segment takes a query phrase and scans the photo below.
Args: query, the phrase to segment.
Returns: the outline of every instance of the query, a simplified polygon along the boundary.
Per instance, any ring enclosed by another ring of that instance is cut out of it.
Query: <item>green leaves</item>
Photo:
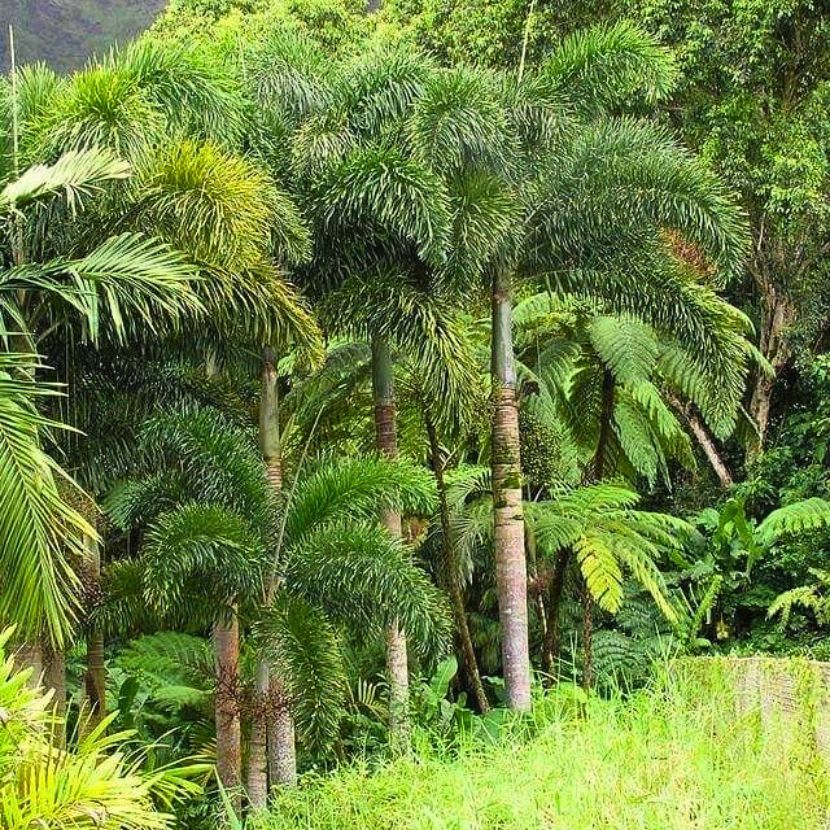
[[[79,583],[69,563],[71,557],[83,558],[82,536],[96,533],[91,525],[65,501],[61,491],[72,491],[75,485],[41,447],[41,431],[63,427],[43,417],[38,410],[38,403],[44,396],[58,394],[54,387],[36,384],[33,378],[35,363],[30,356],[0,353],[0,501],[3,506],[0,519],[0,618],[13,621],[18,627],[18,635],[35,641],[42,636],[47,636],[56,647],[62,647],[76,616],[76,594]]]
[[[676,611],[669,600],[666,584],[657,564],[663,554],[680,552],[694,530],[684,522],[662,514],[633,510],[640,498],[633,490],[614,484],[603,483],[562,492],[548,501],[525,503],[525,510],[540,552],[550,558],[560,550],[569,548],[573,550],[583,576],[594,600],[605,610],[616,614],[624,600],[623,576],[626,571],[646,590],[669,621],[676,620]]]
[[[397,619],[417,649],[423,653],[438,655],[445,651],[450,639],[449,616],[445,601],[425,572],[412,564],[408,552],[374,521],[328,522],[307,535],[291,551],[286,564],[286,578],[291,590],[325,608],[330,619],[347,621],[359,630],[381,633],[385,624]]]
[[[541,66],[541,76],[556,88],[576,110],[588,115],[629,106],[638,96],[650,104],[671,92],[677,76],[676,67],[670,51],[649,34],[627,21],[620,21],[612,24],[600,25],[577,32],[567,37]]]
[[[433,478],[423,467],[402,459],[394,461],[370,457],[361,459],[343,459],[323,464],[300,481],[292,498],[291,508],[286,521],[286,540],[289,545],[299,545],[307,534],[314,532],[320,525],[358,519],[376,519],[379,510],[387,509],[414,515],[428,515],[435,509],[436,497]]]
[[[127,179],[131,171],[130,166],[110,151],[97,149],[67,152],[52,165],[38,164],[27,168],[20,177],[6,184],[0,191],[0,215],[22,210],[31,203],[59,197],[73,214],[80,209],[85,198],[99,191],[104,183]]]
[[[312,200],[313,208],[328,233],[347,232],[391,233],[403,241],[414,245],[425,260],[438,265],[444,260],[450,225],[449,200],[443,183],[434,172],[402,154],[398,148],[375,145],[353,151],[342,161],[327,169],[320,182],[315,185]]]
[[[163,615],[181,616],[183,601],[190,607],[201,606],[205,597],[210,596],[215,605],[199,618],[210,620],[225,613],[238,597],[252,595],[259,587],[266,554],[259,529],[253,527],[241,516],[219,506],[187,502],[159,516],[149,529],[143,551],[148,577],[145,581],[144,592],[147,601]],[[191,623],[197,617],[191,614]]]
[[[0,789],[0,821],[7,830],[22,830],[39,825],[45,827],[73,826],[79,830],[162,830],[172,826],[175,817],[155,809],[154,796],[158,795],[168,805],[185,794],[194,795],[201,788],[187,778],[186,771],[164,768],[148,773],[142,770],[143,754],[125,752],[123,744],[132,737],[131,731],[106,735],[112,716],[69,750],[56,750],[53,741],[56,727],[47,696],[27,686],[28,672],[14,672],[14,660],[0,654],[0,701],[6,726],[0,735],[0,754],[4,772]],[[4,647],[11,633],[7,631],[2,641]]]
[[[783,506],[770,513],[759,525],[756,532],[762,544],[769,545],[785,536],[793,536],[814,530],[830,526],[830,502],[820,498],[814,497]]]
[[[265,173],[243,158],[226,152],[216,145],[185,140],[165,147],[153,161],[144,181],[137,208],[141,224],[209,266],[236,272],[256,267],[267,256],[269,232],[274,233],[274,253],[285,262],[300,261],[307,257],[310,243],[307,231],[294,204],[287,195],[279,191]]]
[[[509,164],[506,141],[507,127],[505,114],[491,79],[473,69],[458,68],[435,73],[430,77],[415,104],[413,114],[408,126],[416,154],[422,158],[430,168],[444,174],[453,174],[472,164],[496,168]]]
[[[282,705],[290,706],[298,728],[300,740],[312,750],[325,751],[335,740],[343,714],[348,682],[338,634],[325,615],[316,607],[297,596],[281,592],[272,606],[266,610],[255,631],[260,647],[288,687],[288,698]]]

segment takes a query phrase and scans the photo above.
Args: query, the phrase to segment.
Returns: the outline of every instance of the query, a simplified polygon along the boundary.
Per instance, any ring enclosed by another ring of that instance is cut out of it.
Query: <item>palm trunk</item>
[[[21,644],[16,647],[13,656],[16,669],[18,671],[30,669],[31,673],[27,681],[28,688],[36,689],[42,686],[44,666],[43,651],[39,642]]]
[[[429,412],[425,407],[424,416],[430,447],[431,458],[439,499],[439,507],[442,530],[442,571],[451,606],[463,674],[468,688],[478,709],[482,714],[489,711],[490,707],[482,682],[466,614],[463,592],[451,536],[451,528],[446,486],[444,478],[444,460],[437,437],[435,425]]]
[[[241,725],[239,701],[239,622],[234,608],[230,618],[216,622],[213,631],[215,654],[216,687],[215,702],[216,746],[216,765],[219,781],[226,791],[237,814],[241,812]]]
[[[543,590],[533,590],[534,586],[538,584],[540,577],[537,546],[535,532],[526,532],[526,548],[528,579],[528,593],[532,600],[533,607],[541,632],[543,644],[547,640],[548,622],[545,599]],[[530,499],[530,488],[526,496]]]
[[[291,704],[279,680],[272,676],[269,691],[268,716],[268,728],[269,778],[271,786],[295,786],[297,779],[297,773],[294,720],[291,711]]]
[[[104,650],[105,646],[103,632],[93,624],[89,624],[87,631],[87,662],[85,678],[85,691],[88,708],[87,728],[91,730],[98,726],[106,716],[106,671]],[[101,588],[101,555],[99,541],[87,536],[84,541],[87,554],[85,573],[85,587],[88,611],[94,608],[100,600]]]
[[[394,749],[401,750],[409,745],[409,683],[406,635],[395,619],[388,625],[386,636],[386,653],[387,673],[390,690],[389,704],[391,741]],[[381,454],[390,458],[397,457],[396,412],[393,365],[388,340],[377,335],[372,341],[372,364],[374,407],[377,447]],[[390,534],[396,539],[401,537],[401,517],[398,512],[386,510],[380,518]]]
[[[270,711],[271,668],[264,658],[259,659],[251,715],[251,727],[247,781],[248,799],[252,810],[261,810],[267,806],[269,756],[268,751],[269,723],[275,716]],[[271,349],[266,347],[263,351],[261,396],[259,412],[259,429],[260,447],[265,464],[267,477],[274,491],[279,492],[282,486],[282,460],[279,427],[279,407],[278,380],[275,357]],[[275,581],[266,586],[265,605],[273,601],[278,586]],[[272,769],[271,778],[273,783],[286,783],[286,774],[279,776]],[[292,743],[290,756],[294,757],[293,728],[290,732]],[[297,778],[295,768],[289,776],[292,782]],[[286,752],[282,750],[280,754],[285,757]],[[273,738],[277,741],[277,731]]]
[[[246,787],[249,805],[252,811],[262,810],[267,806],[268,788],[267,743],[267,713],[270,672],[268,662],[260,657],[257,667],[251,710],[251,719]]]
[[[493,415],[492,438],[492,482],[494,505],[494,552],[502,643],[503,668],[508,707],[519,710],[527,710],[531,707],[530,667],[528,630],[527,581],[522,504],[519,425],[512,334],[512,313],[509,275],[501,269],[493,274],[492,293],[492,397]]]

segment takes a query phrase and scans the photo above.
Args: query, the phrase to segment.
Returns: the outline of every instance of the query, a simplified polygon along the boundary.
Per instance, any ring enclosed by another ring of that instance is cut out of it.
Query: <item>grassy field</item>
[[[454,753],[424,749],[416,758],[397,760],[372,771],[362,764],[306,784],[296,792],[283,796],[263,826],[271,830],[405,830],[589,830],[818,830],[827,826],[830,791],[826,770],[808,741],[781,723],[761,731],[757,713],[737,717],[731,694],[693,688],[692,680],[675,680],[625,700],[591,701],[583,712],[557,697],[544,701],[531,724],[513,725],[496,747],[470,742]]]

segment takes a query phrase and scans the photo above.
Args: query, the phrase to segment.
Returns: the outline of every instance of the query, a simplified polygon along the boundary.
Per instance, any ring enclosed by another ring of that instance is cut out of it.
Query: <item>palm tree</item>
[[[527,639],[526,574],[517,399],[517,377],[512,344],[512,293],[521,278],[545,276],[551,288],[602,297],[613,307],[688,332],[699,352],[725,371],[733,388],[741,384],[743,357],[713,330],[712,290],[677,265],[666,280],[664,264],[670,253],[664,229],[673,229],[696,246],[726,275],[734,271],[741,259],[743,232],[739,215],[714,176],[651,123],[611,115],[615,109],[629,105],[635,96],[651,100],[667,91],[674,73],[668,56],[649,38],[626,23],[568,37],[541,67],[517,79],[481,77],[464,68],[438,73],[415,105],[413,137],[423,155],[439,165],[456,209],[447,275],[480,276],[489,282],[492,308],[492,459],[495,525],[494,542],[507,696],[511,706],[522,710],[530,705],[530,666]],[[466,129],[457,129],[453,114],[464,118]]]
[[[250,434],[207,409],[155,418],[144,429],[144,439],[154,458],[165,460],[156,474],[117,489],[109,502],[110,515],[121,527],[146,524],[144,595],[163,617],[199,623],[235,618],[234,606],[255,623],[257,645],[285,689],[281,706],[289,706],[304,743],[326,748],[334,737],[342,709],[344,672],[336,628],[344,624],[371,632],[398,614],[425,647],[441,649],[447,634],[439,595],[422,572],[409,562],[404,549],[377,528],[375,516],[379,505],[422,513],[432,508],[433,497],[427,472],[411,465],[370,459],[321,463],[294,480],[278,515],[265,467]],[[241,782],[238,709],[232,705],[237,686],[238,638],[217,640],[217,755],[222,784],[233,789]],[[281,585],[270,603],[263,603],[257,586],[276,577]],[[284,735],[279,757],[293,765],[293,735]],[[207,585],[211,592],[211,606],[204,606]]]
[[[57,649],[63,646],[77,611],[75,597],[77,581],[70,565],[71,557],[83,558],[83,536],[95,537],[95,530],[63,499],[57,482],[71,480],[41,449],[40,432],[60,425],[38,414],[34,402],[56,393],[55,387],[41,386],[35,372],[43,373],[37,355],[45,335],[74,328],[79,337],[94,343],[105,337],[121,342],[130,336],[139,320],[161,329],[202,308],[191,287],[197,272],[163,241],[126,232],[84,249],[79,241],[62,254],[50,249],[48,260],[34,261],[31,254],[44,249],[39,226],[47,215],[71,237],[74,215],[109,183],[126,179],[131,168],[103,149],[67,153],[51,165],[36,165],[6,183],[0,193],[0,257],[0,319],[7,348],[3,363],[3,377],[10,393],[3,406],[4,502],[8,507],[2,524],[3,588],[0,615],[18,624],[18,634],[34,644],[46,635]]]
[[[304,257],[308,247],[308,234],[289,197],[253,163],[231,151],[242,143],[245,100],[237,83],[220,65],[180,48],[141,41],[61,83],[43,71],[23,77],[26,99],[37,101],[23,112],[25,147],[43,153],[96,140],[127,153],[137,169],[133,187],[106,204],[95,219],[100,225],[152,231],[188,253],[201,272],[195,288],[208,314],[199,326],[182,325],[176,337],[167,337],[163,343],[141,343],[143,350],[160,355],[187,352],[213,366],[225,360],[230,341],[244,336],[256,343],[286,344],[292,340],[313,350],[318,331],[300,298],[286,280],[280,266]],[[88,472],[100,479],[98,459],[76,453],[82,477]],[[90,672],[90,689],[102,688],[101,670]],[[99,581],[99,569],[88,573],[91,584]],[[101,701],[92,708],[103,711]]]
[[[413,350],[397,350],[393,353],[396,399],[396,420],[402,427],[400,441],[404,455],[411,457],[425,456],[435,478],[439,509],[435,522],[445,527],[449,519],[447,496],[447,471],[456,464],[465,440],[478,438],[476,428],[481,426],[481,414],[486,408],[486,373],[477,366],[477,344],[474,325],[454,314],[446,320],[452,324],[451,333],[456,344],[453,356],[453,370],[447,378],[447,358],[435,362],[431,353],[419,354]],[[322,445],[355,443],[358,453],[368,442],[368,425],[360,414],[371,397],[373,359],[372,346],[364,342],[344,341],[330,346],[321,369],[294,386],[286,398],[285,405],[298,433],[303,435],[314,429]],[[485,713],[490,706],[483,686],[465,609],[463,579],[448,533],[441,533],[438,546],[427,544],[427,551],[434,555],[433,572],[437,582],[450,599],[462,677],[478,709]]]
[[[371,340],[372,347],[373,400],[377,451],[392,459],[398,454],[395,393],[392,355],[394,347],[430,348],[444,355],[451,355],[451,345],[441,341],[446,334],[427,268],[440,262],[449,217],[440,179],[406,149],[403,117],[429,68],[422,58],[404,51],[373,54],[335,73],[326,70],[309,43],[288,39],[272,45],[266,58],[257,55],[251,75],[264,106],[294,133],[294,145],[289,167],[300,183],[301,198],[314,223],[315,253],[303,280],[318,297],[325,297],[324,316],[338,327]],[[393,621],[387,634],[387,659],[390,687],[393,740],[403,747],[408,729],[408,664],[405,633]],[[401,536],[401,517],[392,511],[382,517],[392,537]],[[362,295],[364,302],[355,304],[355,293]]]

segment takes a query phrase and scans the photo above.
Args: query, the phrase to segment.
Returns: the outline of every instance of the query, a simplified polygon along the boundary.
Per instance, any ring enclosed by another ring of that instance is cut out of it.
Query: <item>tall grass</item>
[[[760,727],[758,713],[737,714],[729,687],[698,680],[680,671],[665,675],[648,690],[607,700],[591,699],[583,708],[561,693],[541,699],[531,720],[509,724],[495,745],[469,739],[453,752],[424,748],[413,757],[399,759],[372,770],[362,763],[307,782],[296,791],[283,794],[261,826],[271,830],[507,830],[741,830],[815,830],[827,827],[830,788],[825,770],[811,742],[785,721]]]

